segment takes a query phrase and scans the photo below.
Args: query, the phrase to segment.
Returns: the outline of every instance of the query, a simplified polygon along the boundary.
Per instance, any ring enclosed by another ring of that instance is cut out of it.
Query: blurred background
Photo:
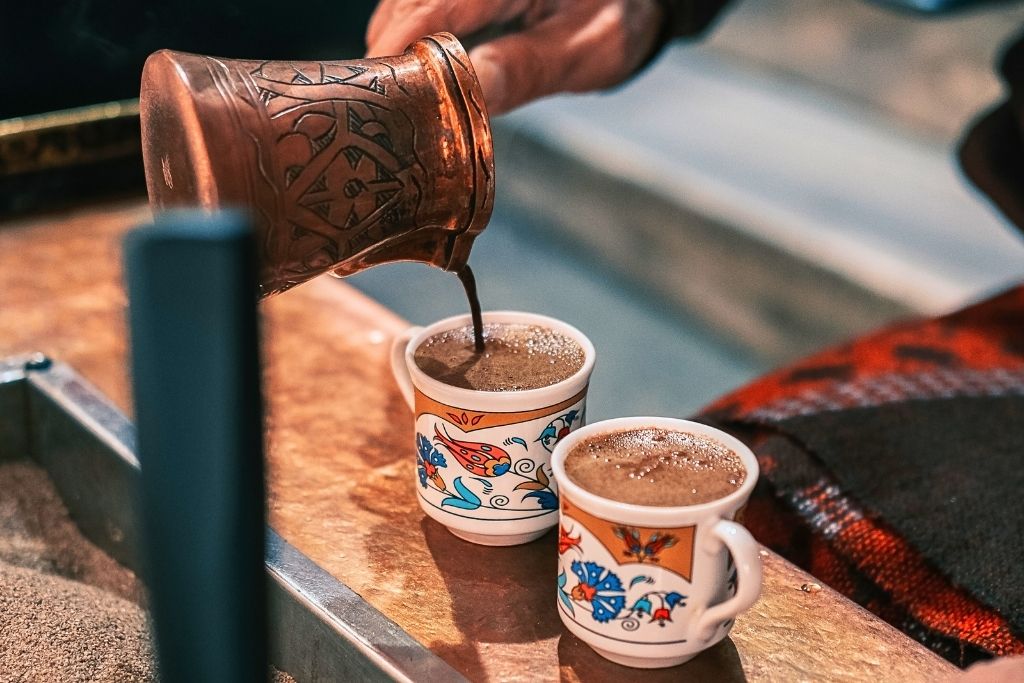
[[[550,98],[496,119],[497,204],[491,225],[476,243],[472,259],[485,308],[532,310],[565,319],[591,336],[599,351],[589,418],[634,414],[684,415],[775,365],[902,316],[945,311],[1021,278],[1024,247],[958,172],[954,152],[963,127],[1002,96],[994,66],[1001,47],[1024,26],[1024,2],[870,2],[859,0],[745,0],[735,2],[702,42],[675,44],[632,82],[610,93]],[[0,29],[0,60],[9,67],[0,99],[0,211],[10,214],[52,210],[68,204],[143,192],[135,102],[142,62],[148,52],[164,47],[231,57],[344,59],[360,56],[372,2],[235,2],[80,0],[5,7]],[[466,311],[458,280],[421,265],[402,264],[373,269],[348,281],[416,324]]]

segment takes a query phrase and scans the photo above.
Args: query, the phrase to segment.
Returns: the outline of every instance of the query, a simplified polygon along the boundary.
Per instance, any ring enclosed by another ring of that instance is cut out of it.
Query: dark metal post
[[[236,214],[205,215],[196,211],[162,215],[153,226],[134,231],[124,242],[129,295],[136,420],[142,475],[142,502],[146,577],[156,629],[161,682],[214,681],[221,683],[267,680],[265,623],[263,433],[259,370],[255,244],[246,219]]]

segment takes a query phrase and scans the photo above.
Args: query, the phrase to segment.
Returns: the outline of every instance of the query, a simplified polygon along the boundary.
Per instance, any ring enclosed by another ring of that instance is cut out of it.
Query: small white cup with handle
[[[616,663],[639,668],[659,668],[681,664],[726,637],[737,615],[752,606],[760,596],[762,573],[759,545],[744,527],[732,520],[748,500],[759,473],[755,456],[742,442],[719,430],[696,422],[658,417],[634,417],[600,421],[576,431],[560,442],[552,455],[552,468],[560,493],[560,526],[556,605],[564,625],[599,654]],[[567,478],[565,459],[575,445],[600,434],[640,428],[658,428],[710,437],[734,451],[743,463],[747,476],[739,488],[725,496],[703,504],[673,507],[627,504],[596,495]]]
[[[391,364],[397,384],[414,414],[415,484],[421,509],[459,538],[483,545],[502,546],[522,544],[538,538],[558,522],[558,490],[550,470],[550,455],[556,444],[585,421],[586,393],[596,357],[593,345],[579,330],[559,320],[531,313],[500,311],[483,313],[483,323],[515,323],[541,326],[574,339],[584,351],[584,365],[573,375],[550,386],[520,391],[480,391],[448,385],[427,375],[414,363],[415,350],[434,334],[472,324],[469,315],[450,317],[426,327],[412,327],[396,337],[392,345]]]

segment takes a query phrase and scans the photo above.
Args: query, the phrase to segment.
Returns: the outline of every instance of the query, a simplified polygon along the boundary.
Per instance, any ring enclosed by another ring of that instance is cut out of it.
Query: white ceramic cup
[[[578,329],[555,319],[530,313],[500,311],[483,313],[484,323],[504,322],[538,325],[570,337],[580,345],[586,355],[582,368],[565,380],[546,387],[520,391],[479,391],[447,385],[425,374],[414,362],[415,349],[433,334],[472,324],[468,314],[442,320],[424,328],[414,327],[397,336],[392,346],[391,365],[396,380],[415,417],[414,444],[417,499],[425,513],[462,539],[483,545],[502,546],[521,544],[537,539],[558,522],[558,491],[550,469],[550,454],[559,440],[584,423],[586,392],[595,361],[595,347]]]
[[[561,495],[557,606],[562,621],[568,629],[606,659],[631,667],[655,668],[679,665],[726,637],[736,616],[753,605],[761,594],[762,572],[759,546],[747,530],[732,520],[748,499],[758,477],[758,464],[752,452],[740,441],[717,429],[690,421],[653,417],[634,417],[602,421],[577,430],[559,443],[552,457],[552,467]],[[732,449],[742,459],[747,478],[736,491],[706,504],[674,507],[636,505],[614,501],[585,490],[566,476],[565,460],[572,447],[591,436],[646,426],[707,436]]]

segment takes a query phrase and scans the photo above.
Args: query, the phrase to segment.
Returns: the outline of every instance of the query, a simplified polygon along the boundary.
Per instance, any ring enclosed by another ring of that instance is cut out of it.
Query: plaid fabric
[[[1024,396],[1024,284],[990,300],[941,318],[897,325],[848,344],[824,352],[768,375],[705,408],[700,418],[737,434],[753,447],[763,475],[744,521],[761,541],[946,658],[962,666],[993,655],[1024,654],[1024,636],[1001,612],[949,580],[942,568],[928,559],[897,531],[900,520],[887,520],[858,500],[817,455],[786,431],[787,420],[814,418],[870,407],[895,406],[911,401],[981,397]],[[880,462],[878,475],[884,478],[887,462]],[[1020,424],[1008,427],[1024,433]]]

